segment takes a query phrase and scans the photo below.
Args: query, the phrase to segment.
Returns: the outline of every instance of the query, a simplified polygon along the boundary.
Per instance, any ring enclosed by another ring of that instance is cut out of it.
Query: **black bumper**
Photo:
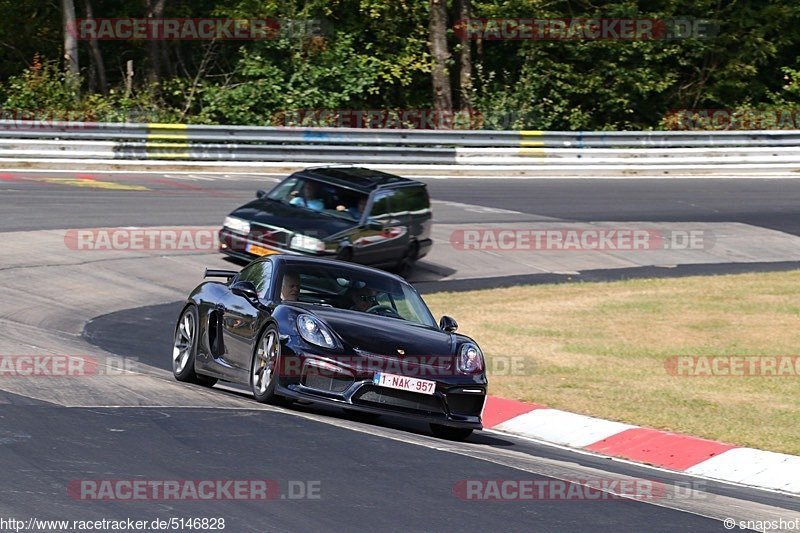
[[[314,256],[322,256],[317,254],[306,253],[291,249],[271,243],[256,242],[241,234],[235,233],[224,228],[219,231],[219,251],[229,256],[249,262],[263,256],[247,252],[248,244],[253,244],[271,251],[277,254],[284,254]]]
[[[398,416],[454,427],[482,429],[482,414],[486,398],[487,383],[484,375],[409,375],[433,381],[437,384],[433,395],[379,386],[373,382],[374,371],[365,370],[360,362],[355,365],[337,363],[335,357],[315,355],[304,347],[294,345],[290,337],[282,346],[284,365],[278,383],[278,394],[291,398],[312,401],[368,413]]]

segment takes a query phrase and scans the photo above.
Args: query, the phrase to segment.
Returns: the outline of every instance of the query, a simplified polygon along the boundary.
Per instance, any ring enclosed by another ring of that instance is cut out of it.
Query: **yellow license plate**
[[[280,253],[274,250],[260,246],[252,244],[247,244],[247,251],[252,254],[259,256],[265,256]]]

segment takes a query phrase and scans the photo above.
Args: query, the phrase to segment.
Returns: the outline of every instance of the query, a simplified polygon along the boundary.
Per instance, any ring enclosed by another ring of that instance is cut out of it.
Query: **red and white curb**
[[[630,425],[567,412],[539,405],[489,396],[483,416],[485,428],[495,430],[654,466],[707,478],[796,494],[800,494],[800,457],[784,454],[740,447],[715,441]]]

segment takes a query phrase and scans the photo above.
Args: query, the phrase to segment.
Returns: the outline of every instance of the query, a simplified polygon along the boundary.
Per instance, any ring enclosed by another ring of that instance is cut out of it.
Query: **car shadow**
[[[402,417],[390,415],[381,415],[377,417],[362,416],[362,414],[337,407],[330,406],[309,401],[297,401],[281,407],[290,411],[308,414],[325,416],[331,418],[345,420],[367,426],[372,426],[432,437],[431,432],[426,422],[416,421]],[[515,444],[498,436],[480,431],[476,431],[468,438],[464,442],[483,445],[509,447]],[[253,398],[251,393],[245,386],[225,382],[221,382],[213,387],[215,392],[253,401],[254,405],[258,405]]]

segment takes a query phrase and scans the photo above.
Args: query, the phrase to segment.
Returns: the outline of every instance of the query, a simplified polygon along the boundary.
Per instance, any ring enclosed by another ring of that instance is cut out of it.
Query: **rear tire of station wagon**
[[[448,440],[462,441],[469,437],[473,432],[473,430],[468,428],[458,428],[431,423],[430,426],[432,432],[436,437]]]
[[[397,274],[405,278],[410,275],[417,261],[419,250],[419,245],[415,242],[410,243],[402,259],[398,263],[396,269]]]
[[[353,253],[351,247],[346,247],[339,250],[337,254],[336,259],[348,262],[352,262],[353,258]]]

